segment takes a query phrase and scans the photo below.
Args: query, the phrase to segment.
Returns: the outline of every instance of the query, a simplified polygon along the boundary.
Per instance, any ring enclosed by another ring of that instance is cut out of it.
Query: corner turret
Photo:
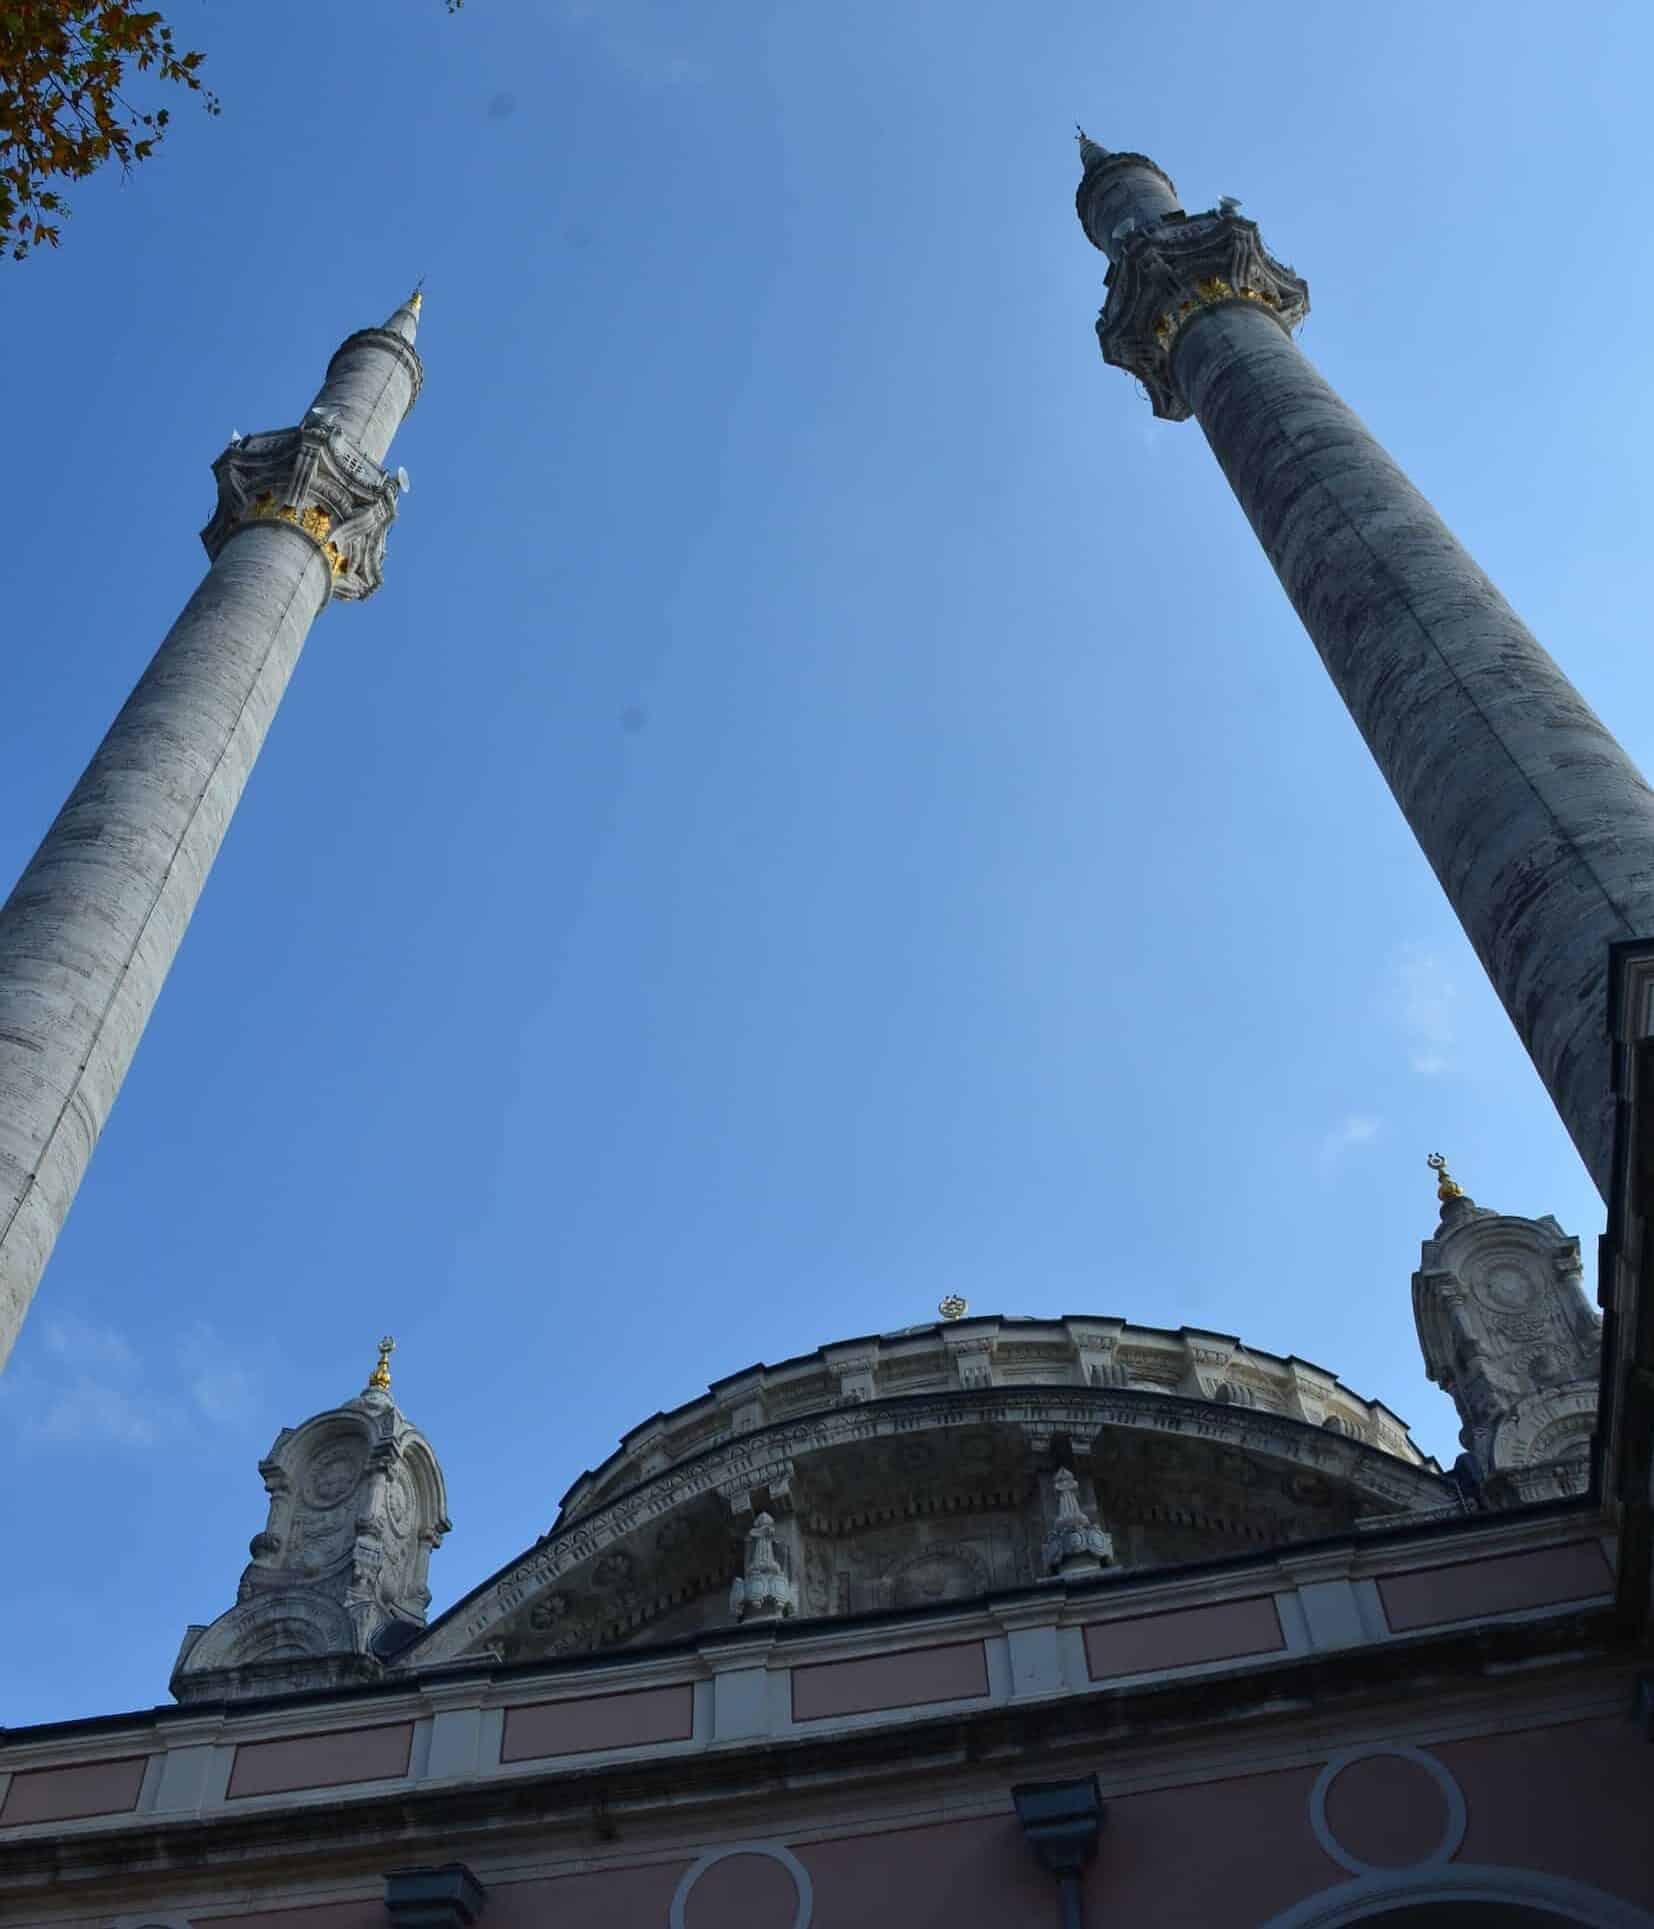
[[[430,1595],[426,1582],[430,1555],[449,1529],[443,1475],[428,1441],[403,1415],[391,1395],[389,1361],[394,1341],[380,1342],[378,1363],[360,1395],[291,1429],[283,1429],[259,1469],[271,1500],[265,1528],[250,1541],[251,1560],[240,1579],[236,1604],[209,1625],[187,1630],[170,1686],[180,1702],[231,1699],[377,1678],[382,1666],[424,1627]]]
[[[1596,1413],[1601,1327],[1582,1290],[1579,1242],[1548,1215],[1537,1219],[1506,1215],[1476,1204],[1450,1176],[1440,1154],[1428,1160],[1438,1177],[1439,1222],[1434,1236],[1422,1243],[1421,1266],[1412,1283],[1415,1318],[1427,1373],[1455,1400],[1470,1473],[1489,1503],[1499,1506],[1584,1491],[1588,1475],[1587,1456]]]

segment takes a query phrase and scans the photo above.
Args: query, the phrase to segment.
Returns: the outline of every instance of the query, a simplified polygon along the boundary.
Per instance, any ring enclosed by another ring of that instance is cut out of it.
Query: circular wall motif
[[[1527,1311],[1535,1298],[1537,1286],[1520,1265],[1507,1260],[1490,1263],[1473,1281],[1474,1294],[1485,1306],[1501,1312]]]
[[[939,1547],[922,1551],[898,1565],[891,1574],[895,1604],[899,1606],[922,1605],[985,1591],[989,1579],[986,1567],[979,1557],[968,1549]]]
[[[692,1891],[709,1869],[733,1857],[750,1856],[765,1858],[777,1863],[792,1877],[797,1897],[797,1908],[789,1929],[808,1929],[813,1913],[813,1890],[808,1872],[794,1854],[782,1844],[761,1842],[742,1842],[704,1852],[684,1873],[673,1896],[669,1912],[669,1929],[687,1929],[686,1909]]]
[[[1397,1759],[1423,1771],[1435,1784],[1444,1801],[1446,1814],[1443,1832],[1435,1848],[1401,1867],[1432,1868],[1449,1862],[1462,1843],[1467,1823],[1466,1801],[1456,1781],[1442,1763],[1423,1751],[1402,1744],[1349,1749],[1331,1758],[1321,1772],[1310,1795],[1310,1824],[1319,1844],[1336,1863],[1350,1873],[1359,1876],[1390,1876],[1397,1868],[1374,1864],[1351,1853],[1338,1839],[1327,1822],[1327,1796],[1340,1773],[1358,1763],[1383,1759]]]
[[[323,1451],[312,1464],[305,1485],[305,1496],[312,1505],[325,1509],[333,1507],[345,1498],[357,1484],[364,1458],[360,1448],[347,1444],[340,1444]]]
[[[394,1530],[399,1534],[405,1534],[412,1517],[414,1505],[411,1484],[406,1473],[398,1468],[387,1482],[385,1497],[387,1515]]]
[[[624,1585],[631,1577],[633,1563],[631,1555],[623,1550],[614,1550],[599,1558],[592,1571],[592,1578],[595,1585],[602,1588],[615,1588]]]

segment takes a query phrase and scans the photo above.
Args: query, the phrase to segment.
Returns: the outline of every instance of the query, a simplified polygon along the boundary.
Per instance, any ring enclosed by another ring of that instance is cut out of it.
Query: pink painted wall
[[[1397,1633],[1446,1622],[1609,1595],[1615,1586],[1612,1572],[1598,1542],[1584,1542],[1455,1564],[1380,1578],[1377,1585],[1389,1627]]]
[[[811,1875],[816,1900],[811,1929],[874,1929],[874,1925],[916,1929],[1038,1929],[1058,1921],[1056,1887],[1029,1856],[1013,1816],[891,1830],[846,1840],[801,1844],[794,1851]],[[761,1929],[791,1929],[791,1918],[784,1918]]]
[[[666,1929],[670,1902],[681,1876],[694,1857],[683,1857],[648,1866],[494,1885],[479,1929]],[[383,1912],[374,1929],[386,1929]],[[789,1917],[781,1929],[792,1929]]]
[[[980,1640],[908,1650],[861,1659],[822,1663],[798,1668],[792,1672],[793,1719],[801,1721],[987,1695],[988,1683],[985,1654]]]
[[[1458,1859],[1540,1868],[1604,1888],[1654,1910],[1654,1746],[1642,1739],[1629,1719],[1610,1717],[1442,1744],[1431,1750],[1462,1783],[1469,1811],[1466,1838]]]
[[[60,1821],[129,1811],[135,1807],[141,1788],[147,1756],[84,1764],[22,1771],[13,1776],[0,1815],[0,1827]]]
[[[693,1694],[691,1683],[681,1683],[645,1690],[521,1705],[506,1712],[500,1760],[510,1762],[604,1749],[616,1749],[687,1739],[692,1736]]]
[[[1274,1602],[1268,1595],[1200,1607],[1093,1623],[1083,1630],[1088,1669],[1094,1680],[1281,1650],[1286,1645]]]
[[[195,1929],[252,1929],[388,1929],[382,1891],[380,1887],[372,1894],[358,1900],[236,1915],[189,1915]]]
[[[407,1722],[239,1745],[226,1794],[232,1799],[398,1777],[407,1774],[414,1726]]]
[[[1086,1929],[1245,1929],[1343,1875],[1315,1844],[1306,1820],[1313,1769],[1208,1784],[1202,1788],[1114,1798],[1096,1862],[1086,1877]],[[815,1885],[814,1929],[864,1929],[889,1923],[908,1929],[1035,1929],[1058,1920],[1056,1883],[1036,1864],[1012,1812],[999,1816],[922,1826],[796,1847]],[[790,1929],[790,1918],[777,1918],[753,1929]]]

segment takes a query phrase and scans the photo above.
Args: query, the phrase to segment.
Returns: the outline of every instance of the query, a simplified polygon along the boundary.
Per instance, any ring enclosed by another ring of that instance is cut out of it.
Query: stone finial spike
[[[1437,1196],[1443,1207],[1455,1200],[1466,1200],[1468,1196],[1448,1172],[1445,1157],[1437,1152],[1427,1156],[1426,1165],[1438,1175]]]
[[[392,314],[385,323],[385,330],[412,344],[415,340],[423,302],[423,275],[411,294]]]
[[[367,1384],[367,1390],[389,1392],[391,1385],[389,1358],[397,1346],[393,1337],[385,1336],[378,1343],[379,1358]]]
[[[1077,122],[1075,137],[1079,150],[1082,167],[1082,175],[1093,166],[1107,158],[1109,150],[1094,142]]]

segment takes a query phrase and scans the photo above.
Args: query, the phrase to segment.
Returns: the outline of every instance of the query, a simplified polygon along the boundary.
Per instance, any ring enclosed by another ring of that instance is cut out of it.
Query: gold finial
[[[388,1392],[391,1385],[389,1358],[397,1345],[393,1337],[385,1336],[378,1343],[379,1358],[368,1382],[368,1390]]]
[[[422,311],[423,295],[421,290],[416,289],[412,295],[409,304],[416,315]]]
[[[1427,1156],[1426,1165],[1438,1175],[1437,1197],[1443,1205],[1453,1200],[1466,1198],[1464,1191],[1448,1173],[1445,1157],[1439,1153],[1433,1153]]]
[[[962,1297],[956,1294],[949,1294],[938,1303],[938,1312],[944,1321],[952,1322],[961,1318],[968,1312],[968,1302]]]

